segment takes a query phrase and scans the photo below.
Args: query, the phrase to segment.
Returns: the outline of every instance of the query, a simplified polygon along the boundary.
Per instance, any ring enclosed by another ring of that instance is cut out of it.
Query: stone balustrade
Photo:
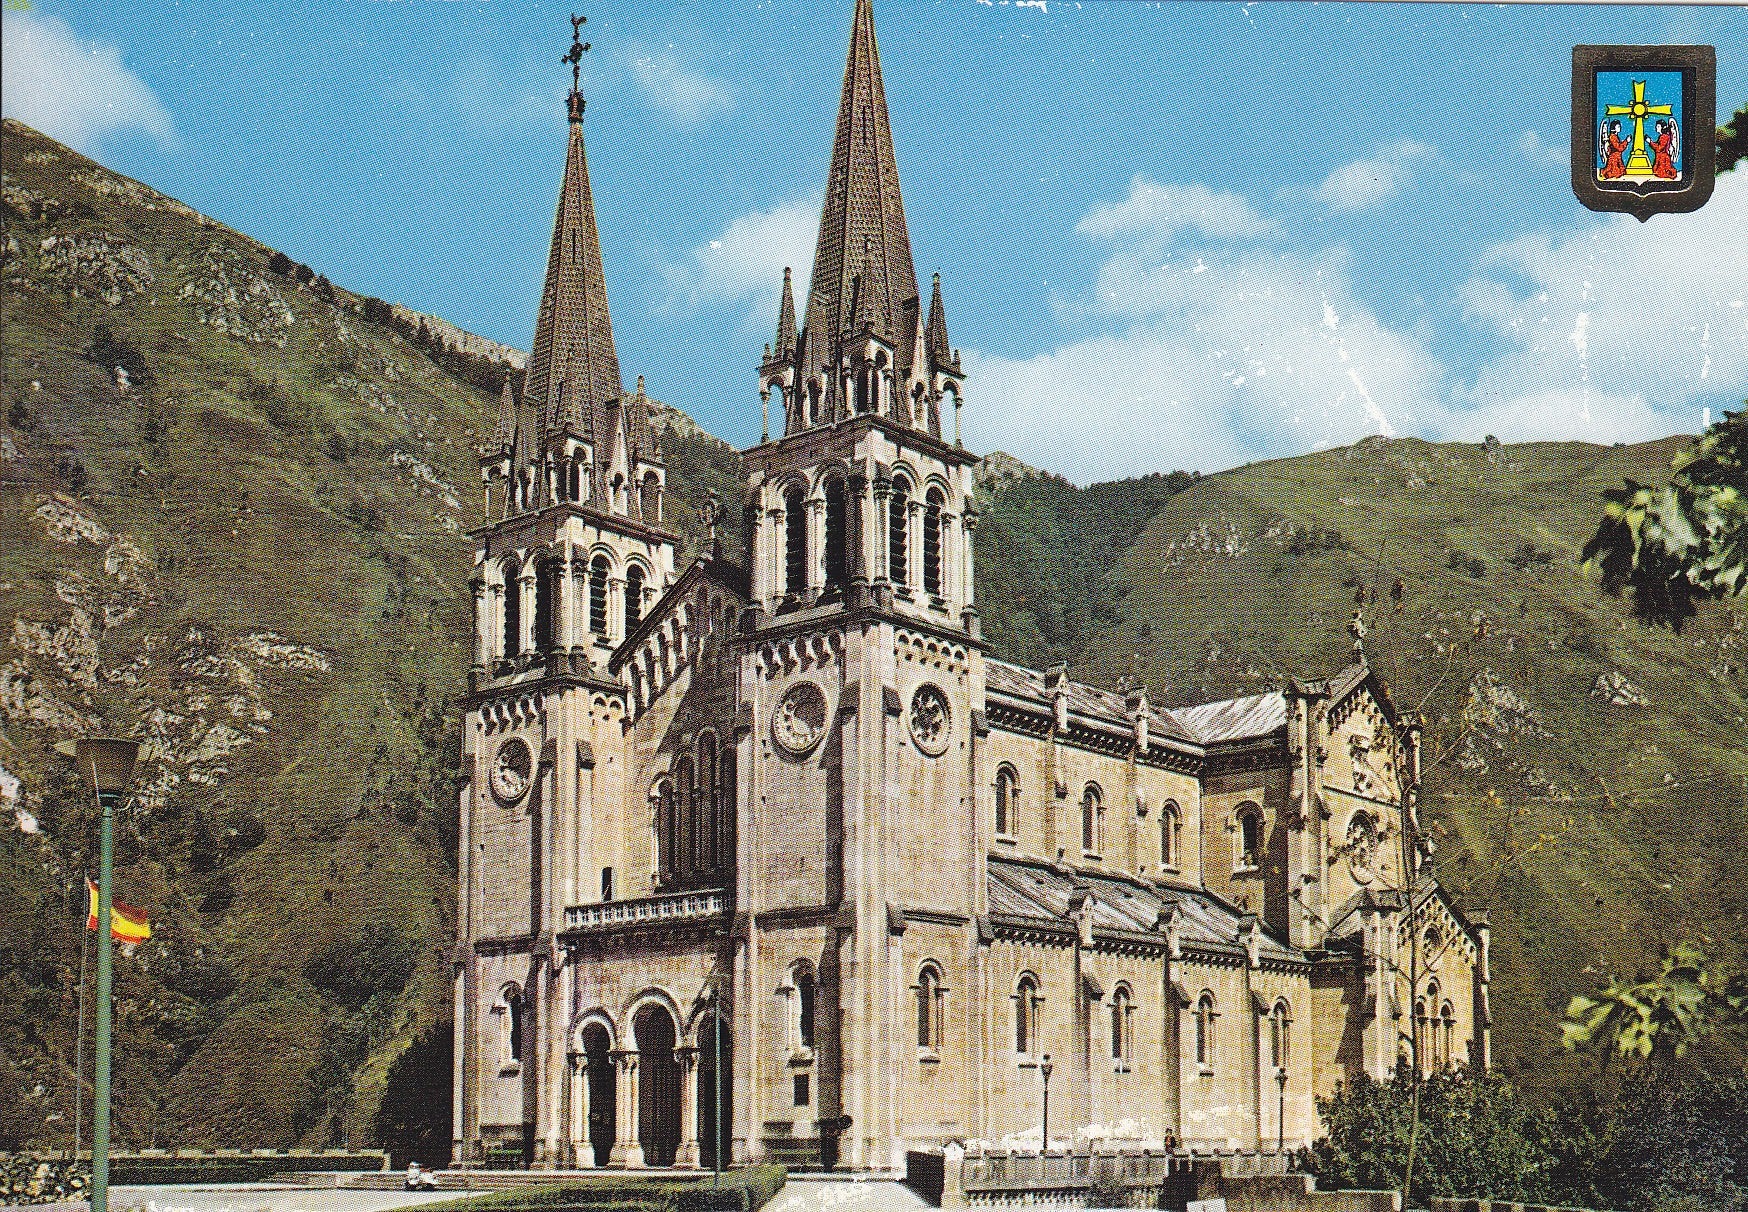
[[[696,920],[726,915],[732,907],[731,895],[723,889],[674,893],[635,899],[566,907],[564,928],[568,931],[602,931],[634,926]]]

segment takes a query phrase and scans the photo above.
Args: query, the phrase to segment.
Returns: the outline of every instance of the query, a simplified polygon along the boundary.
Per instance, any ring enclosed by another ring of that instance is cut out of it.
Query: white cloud
[[[649,101],[683,126],[693,125],[706,118],[732,109],[734,96],[726,85],[706,75],[683,68],[671,53],[655,56],[635,56],[630,63],[633,77]]]
[[[1109,328],[1030,357],[1007,358],[968,348],[967,441],[979,450],[1001,449],[1084,482],[1182,467],[1210,471],[1390,432],[1470,442],[1492,433],[1504,440],[1638,441],[1697,429],[1701,407],[1735,407],[1748,391],[1748,291],[1738,267],[1748,263],[1748,175],[1728,174],[1702,211],[1640,223],[1623,215],[1587,219],[1573,228],[1490,247],[1457,292],[1468,319],[1490,328],[1502,350],[1480,365],[1450,369],[1431,353],[1432,327],[1424,313],[1384,319],[1360,302],[1347,253],[1339,247],[1299,254],[1199,240],[1200,225],[1176,222],[1210,192],[1147,184],[1151,222],[1113,220],[1130,202],[1095,207],[1079,225],[1083,234],[1119,233],[1087,300],[1068,300],[1059,311]],[[1160,239],[1160,230],[1181,233],[1177,244]]]
[[[1594,426],[1620,430],[1614,440],[1658,436],[1677,427],[1666,415],[1675,412],[1684,428],[1703,402],[1734,407],[1748,389],[1748,288],[1740,268],[1748,262],[1748,175],[1722,174],[1706,207],[1687,215],[1660,215],[1643,224],[1623,214],[1599,217],[1564,235],[1527,237],[1488,249],[1460,293],[1471,316],[1492,327],[1508,349],[1452,393],[1458,409],[1517,409],[1544,425],[1557,423],[1567,437],[1591,437]]]
[[[797,312],[805,307],[806,290],[823,195],[816,193],[736,217],[725,225],[716,236],[691,250],[681,261],[660,268],[669,293],[655,309],[661,314],[690,314],[707,305],[740,305],[749,309],[744,328],[765,331],[767,340],[775,328],[784,268],[793,269]]]
[[[1436,158],[1436,149],[1408,139],[1382,147],[1376,155],[1352,162],[1337,169],[1328,176],[1316,192],[1316,196],[1333,210],[1340,212],[1364,210],[1378,205],[1400,192],[1412,179],[1413,164]]]
[[[1139,174],[1132,178],[1129,196],[1119,203],[1096,205],[1076,226],[1077,233],[1107,239],[1118,237],[1149,237],[1166,240],[1182,230],[1195,230],[1208,237],[1230,239],[1256,237],[1275,230],[1274,221],[1263,218],[1243,196],[1229,192],[1216,192],[1202,185],[1166,186]]]
[[[526,74],[508,70],[486,58],[474,57],[460,63],[447,83],[447,97],[471,134],[493,134],[521,127],[548,128],[555,116],[564,113],[563,89],[555,87],[514,86],[513,81],[528,79]],[[408,82],[406,94],[411,104],[422,107],[424,99],[418,87]]]
[[[1333,251],[1310,257],[1205,248],[1166,255],[1124,247],[1100,267],[1096,310],[1121,321],[1124,331],[1083,339],[1033,358],[1014,360],[968,350],[968,439],[979,449],[1002,449],[1082,482],[1177,468],[1217,470],[1244,462],[1350,442],[1372,433],[1396,433],[1435,399],[1443,370],[1419,342],[1389,329],[1354,300],[1344,255]]]
[[[59,18],[8,7],[0,21],[0,89],[4,113],[86,154],[99,155],[107,138],[136,130],[150,136],[165,148],[174,148],[178,141],[172,117],[149,86],[123,64],[121,51],[115,46],[82,40]]]
[[[1570,153],[1569,145],[1562,143],[1553,144],[1545,142],[1536,130],[1525,130],[1515,144],[1525,160],[1532,164],[1563,167],[1568,166]]]

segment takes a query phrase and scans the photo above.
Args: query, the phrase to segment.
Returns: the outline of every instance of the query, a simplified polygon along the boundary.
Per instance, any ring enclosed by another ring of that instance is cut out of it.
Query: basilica
[[[768,433],[743,455],[743,496],[706,509],[712,540],[683,568],[665,511],[668,471],[642,380],[626,391],[615,352],[585,153],[581,91],[571,91],[567,158],[529,364],[504,391],[496,433],[482,455],[487,519],[473,534],[474,648],[465,716],[455,985],[454,1146],[458,1162],[546,1167],[703,1167],[759,1159],[872,1171],[901,1170],[906,1149],[955,1141],[1039,1138],[1047,1090],[1051,1140],[1125,1135],[1181,1148],[1292,1149],[1317,1136],[1316,1097],[1361,1074],[1489,1062],[1488,927],[1459,913],[1426,871],[1415,813],[1420,734],[1364,662],[1234,701],[1175,705],[1000,661],[980,635],[973,569],[977,458],[959,443],[959,412],[976,400],[949,339],[940,277],[924,293],[913,266],[869,0],[857,0],[812,273],[800,315],[786,274],[773,344],[751,357]],[[746,563],[727,558],[713,535],[738,519]]]

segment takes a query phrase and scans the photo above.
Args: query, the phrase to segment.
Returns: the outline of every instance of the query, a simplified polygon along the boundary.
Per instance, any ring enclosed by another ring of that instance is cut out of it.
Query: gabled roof
[[[1176,709],[1177,717],[1199,741],[1205,744],[1216,744],[1267,736],[1286,724],[1285,697],[1277,691]]]
[[[1070,900],[1083,890],[1093,896],[1093,929],[1136,934],[1153,934],[1163,943],[1162,914],[1179,909],[1179,941],[1188,947],[1234,954],[1243,950],[1242,934],[1250,916],[1203,890],[1156,884],[1113,873],[1092,872],[1084,868],[1067,869],[1039,861],[993,855],[987,859],[989,907],[992,917],[1066,925],[1072,922]],[[1304,954],[1261,930],[1259,952],[1265,959],[1302,960]]]
[[[1088,721],[1125,729],[1133,727],[1132,717],[1123,695],[1084,683],[1069,681],[1066,686],[1071,717],[1078,716]],[[989,691],[1019,700],[1027,700],[1040,710],[1050,710],[1051,698],[1044,673],[989,658],[986,662],[986,686]],[[1151,705],[1148,712],[1150,734],[1155,737],[1191,741],[1198,739],[1178,720],[1176,712]]]

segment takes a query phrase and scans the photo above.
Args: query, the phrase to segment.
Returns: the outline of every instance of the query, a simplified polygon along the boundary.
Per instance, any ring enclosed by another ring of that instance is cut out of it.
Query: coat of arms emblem
[[[1712,193],[1714,169],[1712,148],[1715,119],[1715,50],[1709,46],[1576,46],[1573,51],[1571,172],[1574,192],[1592,210],[1628,212],[1644,222],[1652,213],[1693,211],[1703,205]]]

